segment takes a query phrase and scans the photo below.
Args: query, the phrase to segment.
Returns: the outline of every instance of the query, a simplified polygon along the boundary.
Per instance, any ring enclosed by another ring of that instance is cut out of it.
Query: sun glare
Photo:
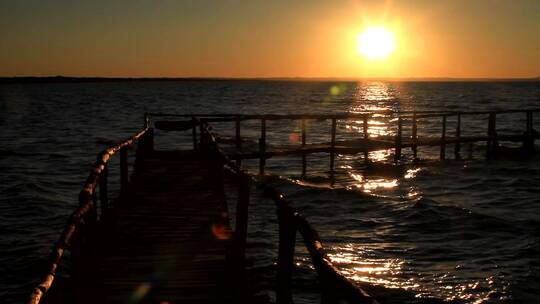
[[[386,59],[389,55],[393,53],[396,47],[395,38],[393,33],[382,27],[368,27],[359,35],[358,40],[358,46],[359,52],[367,58],[371,60],[375,60]]]

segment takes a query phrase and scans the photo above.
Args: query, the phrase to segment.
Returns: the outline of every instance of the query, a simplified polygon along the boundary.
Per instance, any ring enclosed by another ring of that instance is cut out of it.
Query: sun
[[[394,34],[383,27],[367,27],[358,37],[358,51],[368,59],[373,60],[379,60],[388,58],[394,51],[396,47],[396,44]]]

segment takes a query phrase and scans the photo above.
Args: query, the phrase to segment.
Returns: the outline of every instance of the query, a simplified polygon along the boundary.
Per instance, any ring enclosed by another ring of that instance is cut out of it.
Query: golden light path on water
[[[345,276],[355,281],[378,285],[394,289],[401,289],[413,292],[418,297],[441,297],[447,300],[454,300],[458,299],[476,303],[481,303],[485,301],[486,297],[474,292],[480,282],[463,283],[452,280],[451,269],[441,268],[430,274],[422,275],[412,269],[408,265],[411,261],[401,258],[388,257],[387,255],[378,257],[376,252],[397,245],[382,243],[356,244],[348,243],[333,247],[329,256],[332,261],[342,272]],[[415,204],[422,196],[422,192],[414,184],[414,180],[423,168],[417,166],[413,166],[404,170],[397,174],[391,169],[366,173],[367,172],[354,167],[359,156],[340,155],[340,168],[347,173],[352,184],[349,188],[358,190],[369,195],[381,196],[396,190],[400,187],[402,183],[407,182],[406,195],[399,200],[401,204]],[[358,83],[356,100],[349,109],[350,113],[373,112],[380,112],[392,110],[395,99],[394,92],[384,83],[380,82]],[[369,127],[368,132],[370,138],[395,136],[395,118],[389,116],[385,113],[374,114],[368,121]],[[369,152],[369,160],[373,163],[387,163],[392,161],[394,151],[388,150]],[[344,127],[348,132],[358,133],[361,138],[363,134],[363,121],[347,121]]]

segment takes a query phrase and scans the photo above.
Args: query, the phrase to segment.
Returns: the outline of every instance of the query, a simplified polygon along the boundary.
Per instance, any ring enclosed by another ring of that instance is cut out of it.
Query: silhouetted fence
[[[272,186],[266,185],[264,190],[275,202],[279,227],[279,242],[277,264],[276,291],[276,300],[278,304],[293,303],[292,294],[292,277],[294,266],[295,247],[297,232],[303,237],[304,243],[309,253],[321,283],[321,298],[323,303],[378,303],[373,298],[356,285],[343,276],[332,263],[326,252],[316,230],[292,207],[283,194]],[[236,176],[239,184],[239,192],[236,210],[236,220],[235,239],[237,250],[236,254],[241,264],[245,257],[245,248],[247,235],[249,195],[250,183],[254,181],[253,177],[242,170],[232,161],[225,154],[220,148],[213,135],[210,131],[206,122],[202,121],[201,126],[201,140],[200,149],[211,153],[213,159],[218,159],[220,169],[226,168]]]
[[[103,221],[107,218],[110,207],[108,195],[108,167],[109,159],[119,152],[120,156],[120,192],[127,190],[128,179],[127,148],[135,143],[139,143],[138,153],[143,153],[152,146],[152,141],[148,116],[145,114],[145,123],[143,129],[128,139],[99,153],[96,161],[79,195],[79,206],[70,216],[64,229],[54,246],[47,262],[46,273],[40,282],[34,289],[30,297],[29,303],[38,304],[52,286],[66,251],[71,251],[73,273],[83,273],[91,272],[90,268],[92,264],[90,255],[94,254],[98,223]],[[100,206],[98,206],[98,192],[99,196]]]
[[[149,115],[157,117],[169,117],[190,118],[192,121],[157,121],[155,125],[157,129],[170,130],[181,130],[192,129],[194,148],[196,148],[197,133],[193,121],[200,119],[208,123],[223,122],[229,122],[234,123],[235,135],[234,149],[226,151],[227,156],[240,164],[243,159],[259,159],[259,174],[264,175],[267,158],[291,155],[300,155],[302,159],[302,166],[301,175],[305,177],[307,169],[306,154],[325,152],[329,154],[329,166],[330,172],[334,172],[335,164],[335,154],[352,154],[363,153],[365,160],[369,161],[369,152],[373,151],[393,149],[395,163],[402,161],[402,150],[410,147],[415,162],[418,158],[418,148],[425,146],[436,146],[440,147],[439,159],[446,160],[447,144],[453,144],[455,157],[460,158],[461,148],[463,143],[486,142],[486,157],[491,158],[497,156],[501,141],[515,142],[522,143],[522,147],[516,152],[525,155],[531,155],[534,151],[534,142],[540,135],[534,129],[533,113],[540,112],[540,108],[523,110],[471,111],[403,111],[399,112],[385,111],[358,113],[317,114],[250,115],[238,114],[196,114],[184,115],[152,113]],[[300,121],[301,129],[301,135],[300,146],[277,146],[272,149],[267,140],[267,121],[286,120]],[[331,121],[331,126],[329,134],[330,142],[306,144],[307,135],[306,126],[306,120]],[[522,133],[514,134],[499,134],[496,126],[497,116],[503,114],[524,115],[525,123]],[[388,115],[395,118],[393,125],[387,126],[395,129],[395,136],[370,136],[370,121],[379,115]],[[258,148],[254,149],[245,146],[244,140],[241,136],[241,121],[260,121],[260,135],[258,141]],[[362,133],[358,132],[359,136],[347,141],[336,141],[337,121],[358,121],[362,121]],[[463,136],[468,130],[463,130],[462,120],[467,117],[476,117],[474,121],[479,126],[483,120],[487,120],[487,133],[483,135],[473,135]],[[418,131],[422,121],[437,119],[440,119],[441,136],[419,136]],[[448,118],[455,118],[455,131],[449,134]],[[410,136],[403,136],[406,125],[410,127]]]

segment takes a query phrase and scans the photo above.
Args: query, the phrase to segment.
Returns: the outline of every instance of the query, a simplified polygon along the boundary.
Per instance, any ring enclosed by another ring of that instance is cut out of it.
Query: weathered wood
[[[150,116],[161,117],[190,117],[194,116],[204,118],[209,122],[219,122],[232,121],[239,119],[243,121],[248,120],[258,120],[262,119],[271,120],[291,120],[310,119],[325,120],[334,118],[339,119],[360,119],[367,114],[371,114],[396,115],[400,116],[404,119],[412,118],[412,114],[417,113],[417,118],[441,117],[443,115],[454,115],[458,114],[467,115],[483,115],[491,113],[501,114],[516,113],[522,113],[526,111],[536,112],[540,112],[539,108],[527,109],[529,110],[518,109],[479,111],[448,111],[432,110],[420,111],[416,110],[412,111],[395,111],[387,110],[363,112],[364,113],[344,113],[322,114],[235,114],[230,113],[220,114],[206,114],[202,113],[192,114],[180,114],[158,113],[149,113]]]
[[[412,145],[413,159],[416,160],[417,160],[417,146],[418,142],[417,127],[417,120],[416,113],[417,112],[413,113],[412,130]]]
[[[132,180],[129,186],[129,196],[125,197],[130,203],[121,205],[117,210],[115,230],[107,232],[106,237],[107,250],[98,264],[101,287],[96,293],[99,299],[96,303],[129,303],[134,301],[133,294],[140,294],[136,301],[146,303],[185,303],[189,302],[204,303],[217,303],[234,302],[236,284],[243,284],[230,279],[233,273],[228,273],[227,244],[231,237],[226,206],[218,186],[208,180],[219,177],[219,163],[210,161],[209,155],[203,155],[186,152],[155,152],[142,157],[138,155]]]
[[[496,131],[496,113],[492,112],[490,114],[489,112],[488,123],[488,138],[486,146],[486,157],[489,158],[493,157],[496,152],[498,145],[498,141]]]
[[[191,117],[191,120],[175,121],[155,121],[154,124],[154,128],[159,130],[168,131],[184,131],[192,129],[196,127],[198,123],[195,117]]]
[[[101,212],[102,215],[106,213],[109,207],[108,190],[108,165],[109,164],[105,163],[102,171],[101,172],[99,180],[99,192]]]
[[[458,159],[460,158],[461,141],[461,114],[457,114],[456,121],[456,128],[455,135],[456,141],[454,146],[454,150],[455,158]]]
[[[380,136],[375,139],[370,139],[366,141],[362,139],[336,141],[335,148],[336,153],[351,155],[367,152],[394,149],[395,147],[395,136],[392,138]],[[316,153],[330,153],[332,149],[330,142],[324,143],[316,143],[308,144],[303,148],[298,146],[284,145],[268,145],[265,154],[267,158],[282,156],[286,156]],[[246,145],[242,151],[237,151],[233,148],[224,146],[224,150],[229,158],[234,160],[239,158],[244,159],[259,159],[260,155],[256,144],[252,147]],[[418,137],[417,146],[427,146],[440,147],[441,141],[440,136],[435,137]],[[497,135],[498,140],[505,141],[523,143],[525,134],[517,134]],[[485,142],[489,139],[485,134],[481,136],[461,136],[459,140],[462,143]],[[404,148],[409,148],[413,146],[413,142],[404,137],[400,147]],[[458,141],[454,136],[446,138],[445,142],[448,144],[454,144]],[[535,140],[540,138],[540,134],[534,133]]]
[[[79,195],[79,206],[70,216],[67,224],[64,228],[58,240],[54,245],[47,269],[48,273],[34,290],[29,299],[29,303],[38,304],[54,283],[55,273],[60,264],[62,258],[66,248],[70,248],[74,251],[71,256],[77,260],[77,250],[81,247],[77,245],[77,241],[84,239],[88,239],[88,233],[94,233],[96,226],[97,216],[95,191],[98,186],[102,172],[107,169],[106,165],[110,157],[119,151],[134,143],[135,141],[140,140],[147,134],[150,129],[149,115],[145,112],[144,123],[144,129],[134,134],[134,135],[120,143],[107,149],[100,153]],[[80,260],[72,264],[75,269],[80,265],[92,266],[92,263],[84,263]],[[85,231],[84,226],[91,227],[90,231]]]
[[[306,121],[304,118],[301,122],[301,146],[303,149],[306,145]],[[302,178],[305,178],[306,176],[306,168],[307,164],[306,157],[306,153],[302,153],[302,170],[301,174]]]
[[[242,174],[238,174],[238,199],[236,209],[236,218],[235,239],[237,248],[238,260],[241,265],[239,266],[243,267],[245,262],[245,254],[247,237],[248,225],[248,210],[250,198],[250,180],[249,176]]]
[[[120,193],[122,196],[125,195],[128,185],[128,154],[127,149],[128,148],[124,147],[120,150]]]
[[[294,266],[294,255],[296,239],[296,232],[297,230],[294,215],[286,204],[285,200],[280,200],[276,202],[277,206],[277,211],[279,230],[279,242],[277,268],[276,297],[276,304],[292,304],[292,274]]]
[[[445,160],[446,144],[446,120],[447,122],[446,116],[442,116],[442,125],[440,150],[440,160]]]
[[[402,119],[403,118],[399,117],[397,123],[397,132],[395,138],[395,147],[394,162],[398,162],[401,158],[402,140]]]
[[[266,150],[266,119],[261,119],[261,135],[259,141],[259,172],[260,176],[265,174],[265,170],[266,154],[265,156]]]
[[[337,119],[333,118],[331,124],[331,133],[330,152],[330,171],[331,173],[334,172],[335,152],[336,132],[336,120]]]
[[[154,145],[154,133],[152,128],[150,128],[140,139],[138,143],[138,149],[137,154],[148,154],[152,153]]]

